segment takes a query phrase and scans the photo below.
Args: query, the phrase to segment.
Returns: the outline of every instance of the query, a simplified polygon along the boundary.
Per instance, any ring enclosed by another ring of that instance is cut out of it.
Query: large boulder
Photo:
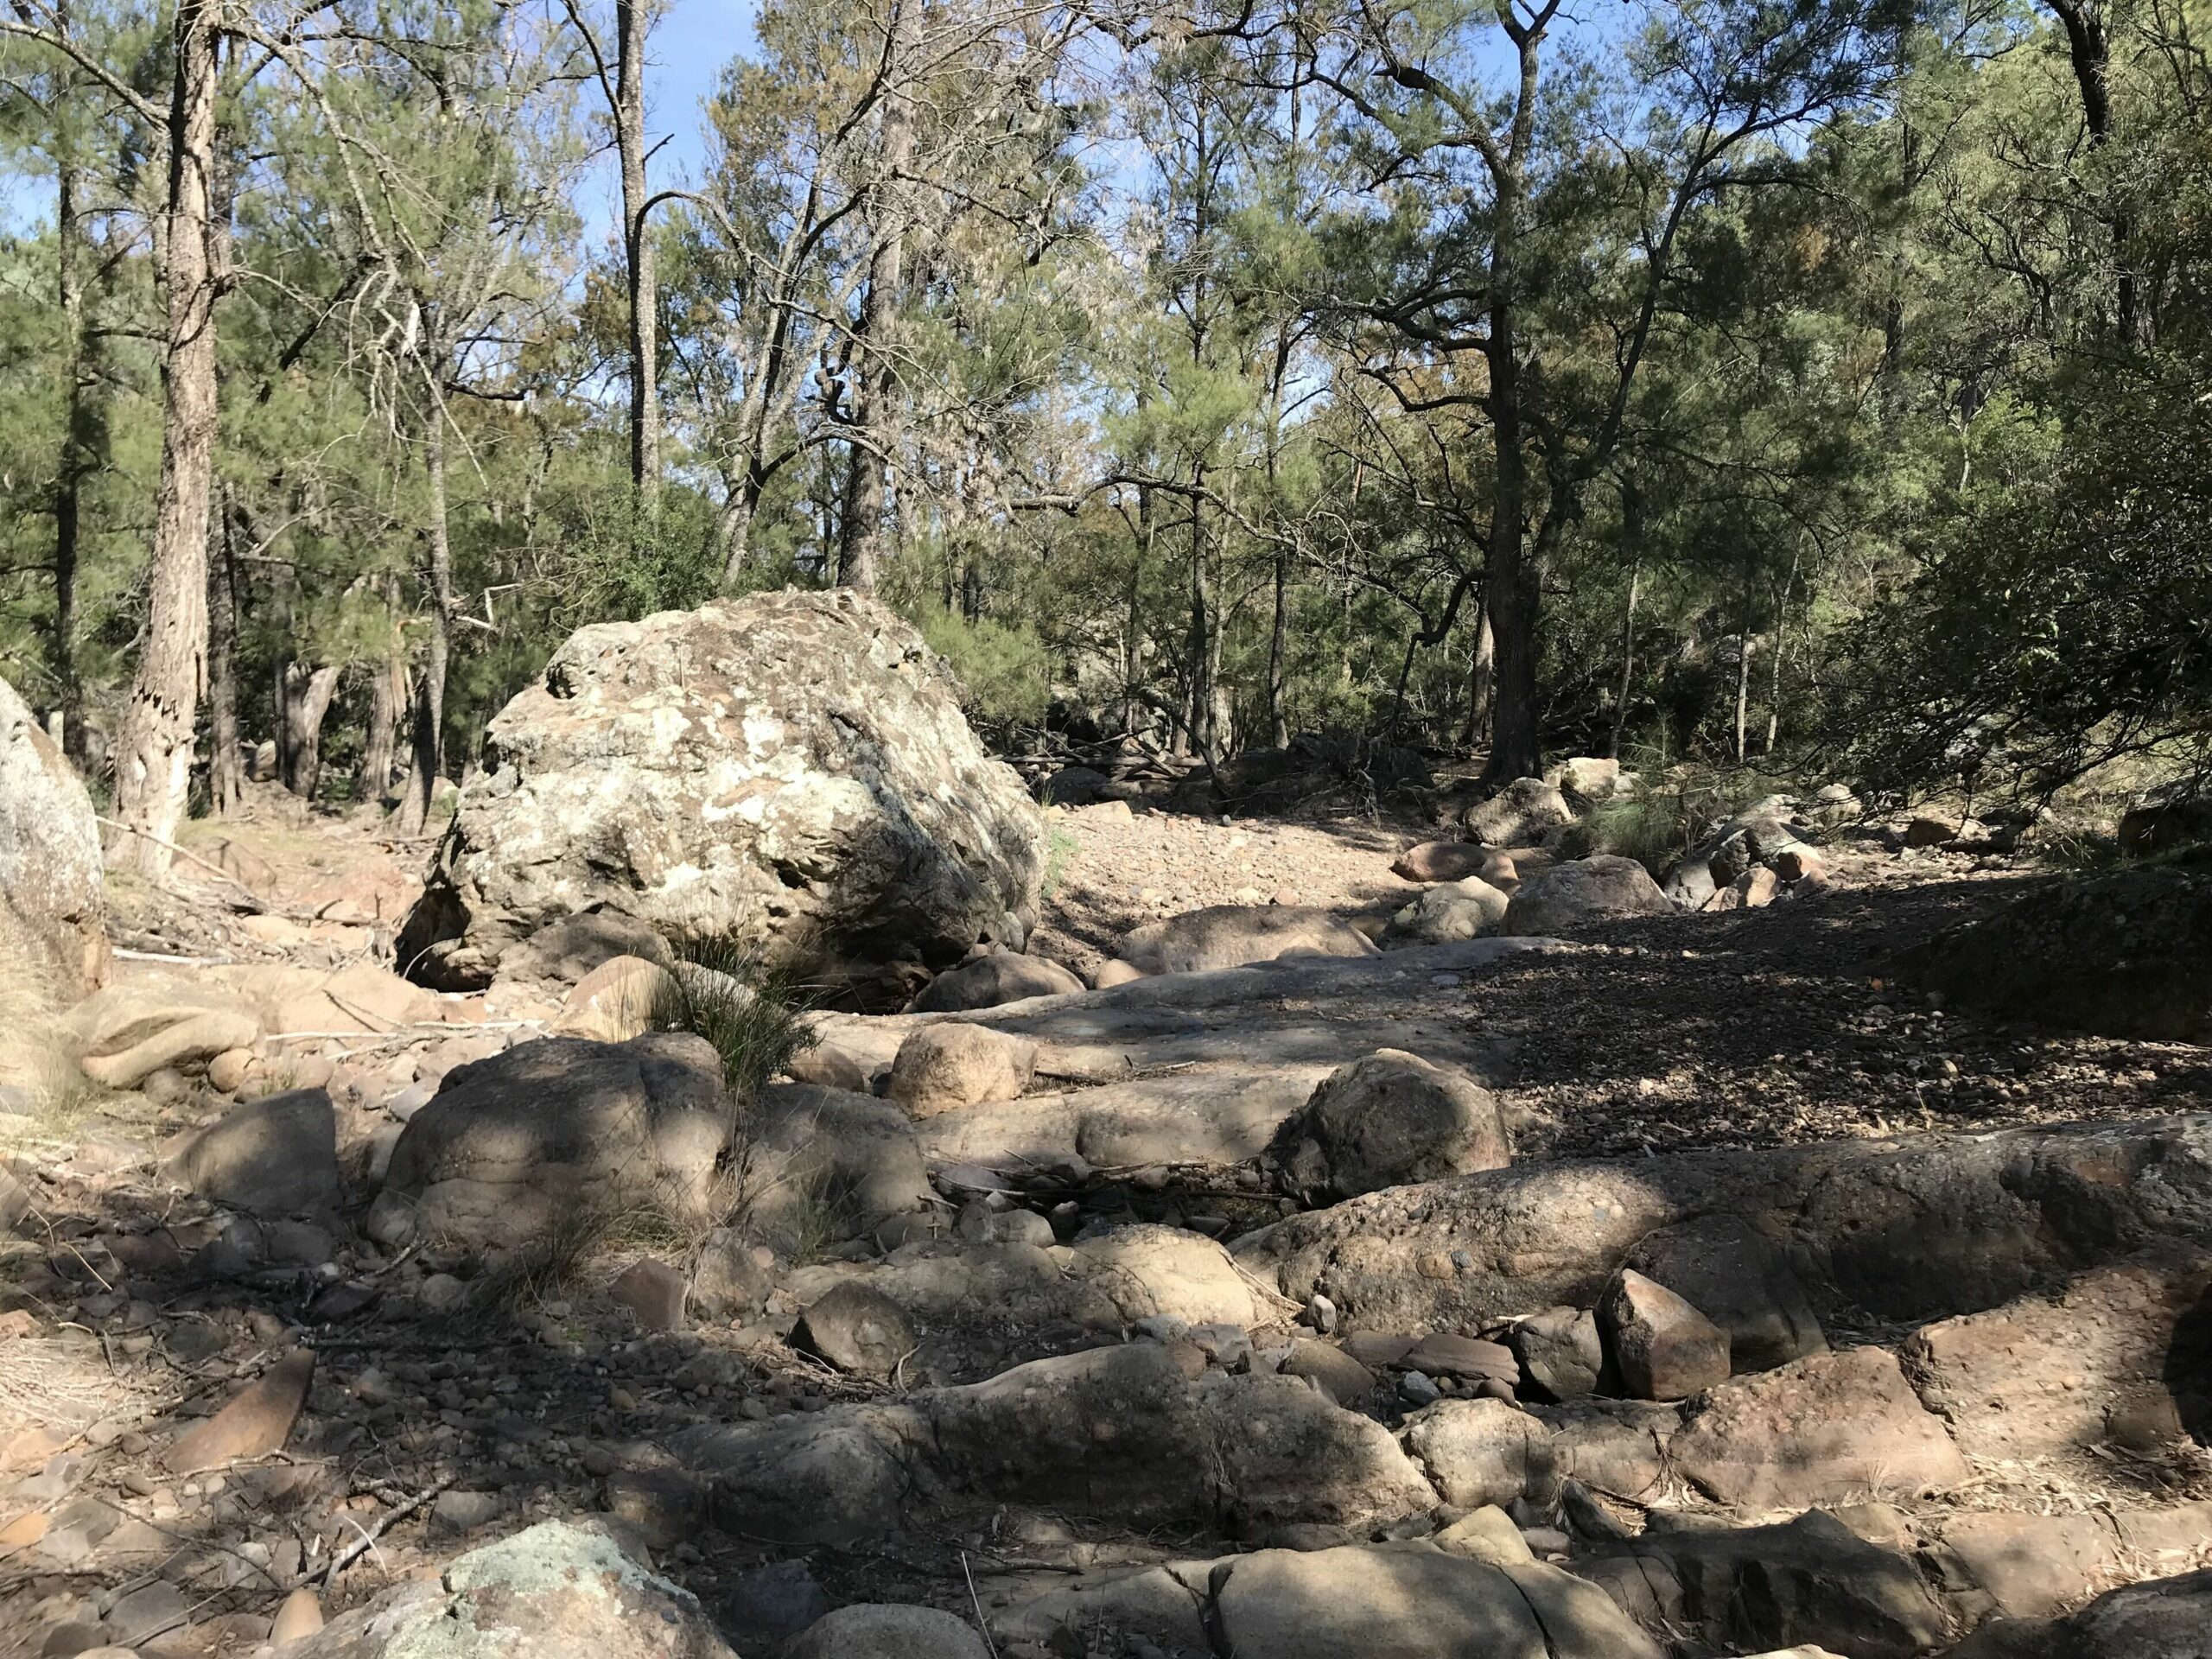
[[[1495,847],[1516,847],[1538,841],[1547,830],[1572,823],[1574,816],[1560,788],[1541,779],[1525,778],[1513,781],[1495,796],[1466,811],[1463,823],[1472,840]]]
[[[1832,1516],[1812,1510],[1788,1524],[1723,1530],[1648,1530],[1640,1537],[1575,1563],[1572,1571],[1602,1586],[1621,1607],[1649,1627],[1676,1632],[1691,1630],[1731,1648],[1820,1643],[1867,1659],[1910,1659],[1938,1645],[1948,1630],[1942,1609],[1910,1555],[1861,1540]]]
[[[1462,1072],[1437,1065],[1404,1050],[1385,1049],[1338,1068],[1315,1090],[1304,1109],[1281,1130],[1275,1150],[1291,1177],[1300,1187],[1344,1196],[1505,1166],[1510,1162],[1510,1144],[1497,1100]]]
[[[973,1629],[952,1614],[931,1608],[864,1603],[836,1610],[814,1624],[783,1650],[785,1659],[990,1659],[992,1651]]]
[[[98,823],[84,784],[12,687],[0,680],[0,954],[19,975],[26,963],[51,981],[63,1000],[72,1000],[98,984],[106,964],[104,867]]]
[[[1147,975],[1210,971],[1268,961],[1295,954],[1352,957],[1376,955],[1376,947],[1360,931],[1327,910],[1311,907],[1220,906],[1193,911],[1134,929],[1122,941],[1120,957]]]
[[[581,629],[556,651],[540,682],[518,695],[489,725],[482,778],[467,789],[429,889],[404,928],[399,956],[424,982],[455,989],[484,986],[532,934],[564,918],[600,909],[631,917],[671,938],[732,941],[775,969],[880,1003],[892,995],[883,964],[904,960],[916,969],[950,967],[981,939],[1011,938],[1035,904],[1043,872],[1043,817],[1014,771],[989,757],[961,714],[957,682],[914,629],[869,599],[842,591],[766,594]]]
[[[1993,915],[1948,929],[1896,959],[1897,976],[1969,1006],[2007,1017],[2126,1038],[2202,1043],[2212,1040],[2212,877],[2159,870],[2138,870],[2095,879],[2063,882],[2028,893]]]
[[[526,1653],[538,1659],[737,1659],[690,1593],[631,1560],[607,1535],[566,1522],[550,1521],[458,1557],[436,1579],[406,1581],[283,1649],[287,1659],[409,1659],[434,1654],[442,1659],[506,1659]]]
[[[2054,1620],[2039,1618],[2001,1619],[1985,1626],[1951,1654],[1951,1659],[2203,1659],[2212,1649],[2212,1568],[2174,1578],[2128,1586],[2107,1592],[2069,1618]]]
[[[327,1209],[337,1198],[340,1185],[332,1101],[321,1088],[286,1092],[239,1106],[188,1141],[175,1163],[175,1173],[196,1192],[216,1202],[268,1217]]]
[[[580,1216],[645,1213],[694,1223],[709,1217],[731,1129],[719,1058],[706,1039],[688,1033],[654,1033],[620,1045],[556,1037],[528,1043],[448,1072],[437,1094],[407,1121],[394,1147],[385,1187],[367,1218],[370,1233],[388,1244],[416,1236],[477,1246],[512,1247],[536,1242]]]
[[[1670,912],[1675,908],[1641,863],[1625,857],[1603,855],[1561,863],[1524,883],[1513,895],[1503,921],[1502,931],[1513,936],[1541,936],[1569,931],[1588,924]]]

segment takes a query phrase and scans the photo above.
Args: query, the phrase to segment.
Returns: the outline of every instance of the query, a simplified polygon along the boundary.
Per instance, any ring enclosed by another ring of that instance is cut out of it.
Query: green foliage
[[[769,1081],[818,1040],[787,982],[772,973],[764,973],[754,957],[743,948],[727,940],[680,941],[677,963],[650,1014],[655,1029],[690,1032],[706,1039],[721,1059],[725,1087],[734,1110],[741,1114]]]
[[[971,621],[951,611],[925,610],[916,622],[925,641],[947,664],[962,685],[963,708],[973,720],[1001,734],[1040,724],[1052,695],[1049,657],[1034,628],[1024,622],[1008,624],[988,617]]]

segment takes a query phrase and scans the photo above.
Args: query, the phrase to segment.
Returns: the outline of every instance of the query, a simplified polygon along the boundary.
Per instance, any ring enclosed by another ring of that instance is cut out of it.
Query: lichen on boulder
[[[489,725],[483,774],[467,788],[427,891],[403,930],[399,957],[418,980],[448,989],[473,988],[526,967],[523,944],[541,930],[589,912],[622,916],[671,939],[725,941],[779,969],[867,1005],[893,1005],[982,940],[1016,942],[1033,916],[1044,864],[1042,815],[1014,771],[990,757],[961,714],[957,682],[912,627],[857,594],[785,592],[582,628],[556,650],[539,682],[516,696]]]

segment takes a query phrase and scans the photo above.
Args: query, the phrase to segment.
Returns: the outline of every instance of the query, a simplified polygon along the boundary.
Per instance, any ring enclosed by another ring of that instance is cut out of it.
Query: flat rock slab
[[[1034,1362],[972,1386],[915,1392],[899,1405],[838,1407],[808,1415],[685,1430],[669,1443],[677,1458],[710,1482],[710,1515],[726,1530],[794,1541],[849,1541],[895,1529],[910,1502],[1025,1502],[1048,1491],[1057,1509],[1131,1525],[1199,1524],[1243,1530],[1305,1522],[1363,1528],[1431,1509],[1436,1496],[1380,1423],[1338,1408],[1297,1377],[1186,1374],[1166,1346],[1144,1341]]]
[[[992,1622],[1000,1642],[1028,1641],[1058,1652],[1066,1641],[1100,1634],[1141,1638],[1173,1650],[1264,1656],[1271,1659],[1658,1659],[1664,1650],[1626,1618],[1600,1590],[1554,1568],[1531,1563],[1501,1567],[1420,1543],[1397,1546],[1348,1546],[1310,1551],[1279,1549],[1117,1573],[1097,1573],[1029,1598]]]
[[[1948,1419],[1959,1442],[1975,1456],[1995,1459],[2043,1458],[2082,1452],[2112,1441],[2150,1451],[2183,1437],[2212,1437],[2212,1250],[2175,1247],[2075,1276],[2058,1289],[1923,1327],[1905,1348],[1924,1398]]]
[[[289,1354],[209,1418],[186,1431],[161,1454],[163,1465],[181,1476],[219,1467],[233,1461],[265,1456],[282,1448],[305,1402],[315,1363],[313,1352],[302,1349]]]
[[[1809,1293],[1851,1302],[1883,1318],[1914,1321],[1991,1308],[2062,1274],[2101,1265],[2169,1241],[2212,1244],[2212,1115],[2195,1114],[2078,1128],[2024,1129],[1974,1136],[1854,1141],[1766,1149],[1700,1151],[1636,1159],[1571,1160],[1485,1172],[1364,1195],[1322,1211],[1301,1214],[1238,1242],[1238,1259],[1299,1304],[1324,1293],[1351,1323],[1376,1330],[1476,1325],[1548,1305],[1593,1306],[1610,1276],[1654,1232],[1706,1216],[1733,1216],[1785,1245]],[[1443,1278],[1421,1271],[1422,1262],[1454,1264]]]

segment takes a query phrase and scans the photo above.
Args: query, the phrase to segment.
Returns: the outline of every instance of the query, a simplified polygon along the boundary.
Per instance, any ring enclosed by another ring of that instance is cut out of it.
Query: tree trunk
[[[734,591],[741,579],[749,552],[750,532],[754,517],[754,505],[749,484],[741,480],[731,484],[718,519],[717,537],[722,559],[721,590]]]
[[[1736,763],[1740,766],[1746,762],[1748,694],[1751,661],[1754,651],[1754,638],[1747,629],[1739,634],[1738,671],[1736,692],[1734,722],[1734,752]]]
[[[887,458],[893,442],[892,414],[896,389],[893,335],[903,275],[904,216],[901,175],[911,163],[913,139],[912,100],[906,81],[918,31],[920,0],[896,0],[877,160],[878,175],[868,208],[874,245],[857,331],[855,371],[857,390],[853,423],[857,439],[852,445],[842,532],[839,583],[864,593],[874,593],[881,566]]]
[[[1211,636],[1213,630],[1203,515],[1196,491],[1203,485],[1203,468],[1194,468],[1191,504],[1190,615],[1186,645],[1187,706],[1186,722],[1192,750],[1208,763],[1215,760],[1212,726]]]
[[[1801,536],[1800,550],[1793,553],[1792,565],[1777,597],[1773,641],[1769,718],[1764,753],[1772,756],[1777,746],[1783,680],[1784,638],[1789,599],[1796,580],[1802,552],[1802,539]]]
[[[371,663],[371,700],[364,738],[360,798],[371,805],[380,804],[391,784],[395,756],[395,735],[404,695],[404,653],[398,647],[399,634],[391,581],[388,576],[383,589],[389,633],[393,644],[382,658]]]
[[[1289,738],[1287,709],[1288,563],[1287,552],[1278,547],[1274,563],[1274,605],[1268,676],[1268,744],[1278,749],[1287,747]]]
[[[628,287],[632,462],[633,482],[640,518],[649,524],[657,515],[660,474],[660,415],[658,386],[658,298],[656,263],[646,222],[647,190],[644,83],[650,8],[647,0],[616,0],[617,45],[614,122],[620,171]]]
[[[2091,149],[2101,149],[2108,142],[2114,125],[2110,98],[2109,41],[2099,0],[2049,0],[2068,37],[2069,54]],[[2126,214],[2115,212],[2104,216],[2114,256],[2116,329],[2123,346],[2137,344],[2137,283],[2128,258],[2129,222]]]
[[[210,254],[210,207],[215,124],[216,33],[210,0],[180,0],[175,12],[166,224],[166,340],[162,367],[163,440],[150,562],[145,642],[122,722],[116,763],[117,816],[128,830],[116,846],[114,857],[156,877],[167,874],[176,830],[186,811],[198,704],[206,673],[207,520],[217,414],[215,302],[219,277]]]
[[[309,670],[296,661],[286,664],[280,677],[282,734],[279,741],[281,781],[290,792],[311,802],[316,796],[320,779],[320,736],[341,671],[339,665],[327,664]]]
[[[243,804],[245,774],[238,716],[236,655],[238,612],[233,544],[235,524],[225,493],[219,491],[210,532],[208,597],[209,734],[208,790],[212,810],[216,817],[232,817]]]
[[[424,447],[430,498],[430,513],[428,529],[430,638],[427,661],[416,698],[410,778],[399,822],[404,834],[420,835],[427,822],[442,773],[443,709],[454,613],[442,408],[434,405],[429,411]]]
[[[1122,658],[1122,730],[1125,734],[1137,731],[1144,709],[1141,683],[1142,670],[1142,579],[1154,556],[1157,530],[1153,493],[1147,486],[1138,486],[1138,543],[1126,586]]]
[[[79,180],[66,142],[58,168],[56,231],[58,289],[65,337],[66,424],[54,501],[54,606],[48,658],[56,684],[55,702],[63,716],[62,741],[66,753],[81,767],[85,760],[82,690],[74,665],[75,597],[79,563],[82,485],[97,464],[97,424],[87,386],[90,377],[84,321],[84,292],[79,255],[82,238],[78,206]],[[56,11],[57,28],[66,34],[68,25],[67,8]],[[60,130],[69,131],[66,115]]]
[[[1485,591],[1489,622],[1494,634],[1496,672],[1491,743],[1483,781],[1497,786],[1541,772],[1537,683],[1539,588],[1537,563],[1524,543],[1527,488],[1513,289],[1516,258],[1511,204],[1503,204],[1491,264],[1491,329],[1485,353],[1491,379],[1488,404],[1494,433],[1495,464]]]
[[[1476,639],[1470,671],[1467,718],[1461,745],[1470,751],[1488,742],[1492,730],[1496,673],[1495,638],[1486,595],[1478,602]]]
[[[1618,759],[1633,680],[1635,628],[1640,588],[1640,564],[1632,566],[1630,584],[1624,614],[1623,637],[1623,661],[1620,687],[1610,740],[1609,755]]]

